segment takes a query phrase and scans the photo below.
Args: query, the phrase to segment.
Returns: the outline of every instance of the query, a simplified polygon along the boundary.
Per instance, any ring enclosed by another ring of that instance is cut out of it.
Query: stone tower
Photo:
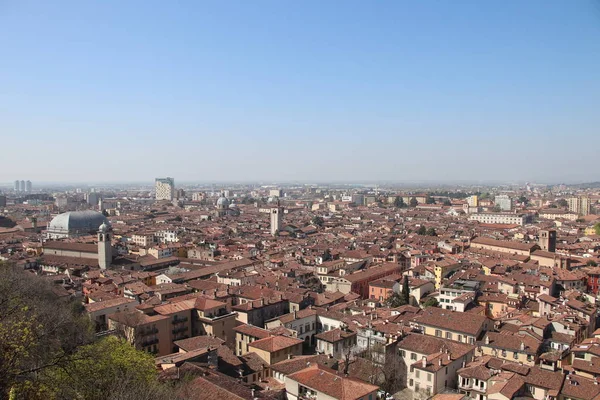
[[[538,243],[541,249],[550,252],[556,252],[556,230],[552,229],[547,230],[539,230],[539,236]]]
[[[271,209],[270,218],[270,229],[271,235],[275,236],[280,229],[282,224],[282,219],[283,209],[284,208],[280,207],[279,202],[277,202],[277,206]]]
[[[109,268],[112,262],[112,248],[111,244],[112,232],[110,225],[104,223],[99,227],[98,234],[98,263],[101,269],[105,269]]]

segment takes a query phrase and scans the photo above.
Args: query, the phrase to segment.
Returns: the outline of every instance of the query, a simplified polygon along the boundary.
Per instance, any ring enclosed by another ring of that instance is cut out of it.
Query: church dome
[[[109,225],[108,219],[101,213],[89,210],[87,211],[76,211],[63,213],[53,218],[50,223],[47,230],[47,234],[49,238],[60,238],[73,237],[96,233],[101,225]]]
[[[217,208],[228,208],[230,203],[229,204],[229,200],[225,197],[220,197],[217,201]]]

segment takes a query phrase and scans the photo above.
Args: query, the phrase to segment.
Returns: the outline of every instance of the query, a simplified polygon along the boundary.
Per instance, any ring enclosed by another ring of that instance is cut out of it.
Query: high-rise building
[[[25,188],[26,192],[31,192],[32,190],[32,182],[29,180],[27,180],[25,184]]]
[[[501,211],[511,211],[512,209],[512,199],[507,195],[496,195],[494,201],[495,205],[500,208]]]
[[[20,182],[19,180],[15,180],[14,185],[14,191],[17,192],[20,190]]]
[[[24,179],[23,181],[22,179],[20,182],[20,191],[23,192],[24,192],[26,188],[25,183]]]
[[[473,195],[468,197],[467,196],[466,200],[470,208],[471,207],[478,207],[479,203],[479,200],[477,195]]]
[[[576,213],[581,216],[585,216],[590,214],[591,204],[590,198],[586,196],[579,196],[577,197],[572,197],[567,199],[569,211]]]
[[[100,193],[95,192],[91,192],[86,195],[87,204],[93,206],[98,206],[98,205],[100,198]]]
[[[155,196],[156,200],[165,200],[172,201],[175,193],[174,178],[169,177],[165,178],[155,178]]]
[[[4,195],[0,195],[0,207],[5,207],[7,203],[7,197]]]

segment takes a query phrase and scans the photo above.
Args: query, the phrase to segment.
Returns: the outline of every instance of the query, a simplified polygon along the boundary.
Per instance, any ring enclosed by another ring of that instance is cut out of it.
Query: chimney
[[[425,368],[426,368],[427,364],[427,361],[425,356],[423,356],[422,359],[422,367]]]
[[[292,354],[288,354],[288,360],[290,360],[294,357],[293,356]]]
[[[442,360],[440,357],[438,360],[438,365],[441,366],[442,364]]]

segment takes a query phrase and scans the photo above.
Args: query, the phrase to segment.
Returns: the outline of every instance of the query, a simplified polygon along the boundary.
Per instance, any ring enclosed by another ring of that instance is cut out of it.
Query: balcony
[[[145,347],[153,345],[158,343],[159,341],[159,339],[158,338],[155,338],[147,340],[141,342],[142,347]]]
[[[184,317],[180,318],[174,318],[173,320],[173,324],[178,324],[183,323],[188,321],[188,317]]]
[[[157,328],[150,328],[152,329],[147,329],[141,332],[141,336],[147,336],[159,333]]]
[[[172,334],[176,335],[177,334],[181,332],[186,332],[188,330],[187,326],[183,326],[176,328],[172,330]]]

